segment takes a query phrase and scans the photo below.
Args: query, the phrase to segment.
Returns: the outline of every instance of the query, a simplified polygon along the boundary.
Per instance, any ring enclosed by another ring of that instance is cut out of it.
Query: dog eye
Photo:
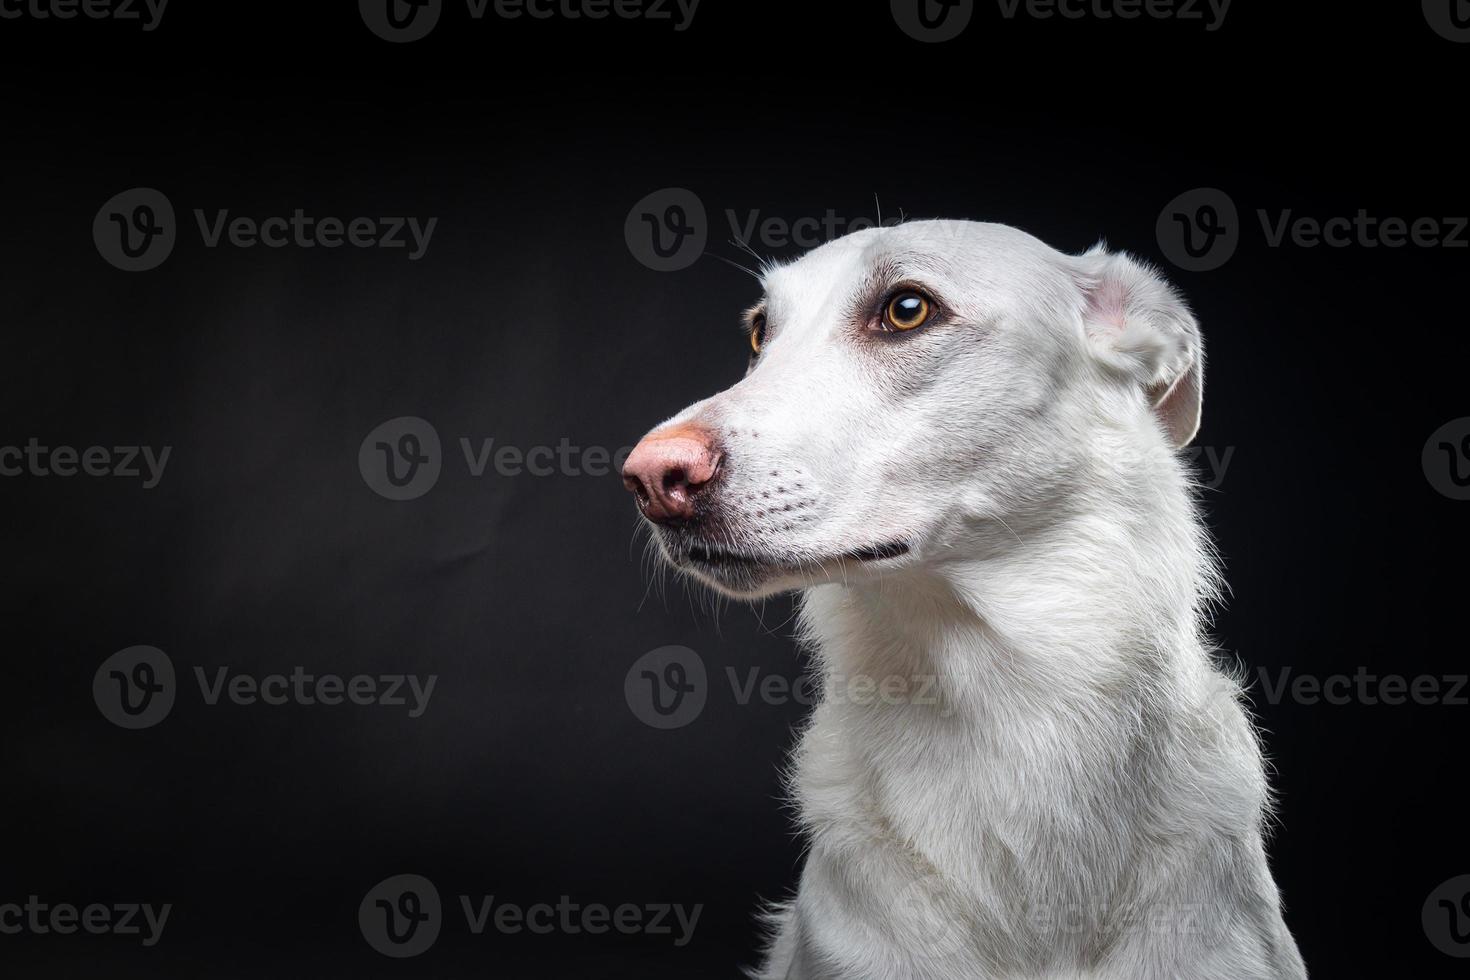
[[[927,297],[914,290],[903,290],[893,295],[886,304],[883,318],[885,328],[897,331],[908,331],[918,328],[928,321],[932,315],[933,305]]]
[[[749,340],[753,353],[757,355],[760,353],[765,340],[766,324],[766,316],[762,313],[758,313],[751,318]]]

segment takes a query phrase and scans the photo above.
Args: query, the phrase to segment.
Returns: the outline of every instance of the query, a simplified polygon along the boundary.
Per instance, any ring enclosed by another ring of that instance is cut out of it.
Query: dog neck
[[[961,555],[870,584],[817,586],[804,596],[801,627],[825,674],[825,693],[795,760],[795,789],[804,820],[815,836],[879,836],[897,844],[922,865],[969,878],[996,874],[995,844],[1015,855],[1064,852],[1095,883],[1124,876],[1126,848],[1117,840],[1198,822],[1199,814],[1171,813],[1173,785],[1193,779],[1182,751],[1165,744],[1189,717],[1234,710],[1234,685],[1212,669],[1199,637],[1200,612],[1214,577],[1204,537],[1179,471],[1174,480],[1136,489],[1152,499],[1083,495],[1047,506],[1046,513],[999,522],[976,521],[947,552]],[[1210,800],[1233,829],[1254,825],[1261,800],[1245,786],[1236,802]],[[1113,819],[1088,826],[1063,825],[1061,814],[1102,812]],[[1037,881],[1054,879],[1064,869],[1032,867]],[[1227,774],[1251,784],[1249,768]]]
[[[1116,702],[1119,682],[1145,690],[1167,683],[1172,667],[1205,663],[1200,642],[1200,616],[1216,585],[1207,540],[1187,492],[1183,470],[1176,467],[1105,494],[1074,492],[1004,519],[974,518],[936,550],[943,557],[884,579],[810,589],[803,602],[803,638],[816,650],[830,676],[880,679],[917,672],[931,678],[945,697],[948,712],[977,721],[1025,708],[1070,710],[1098,699]],[[1101,481],[1092,476],[1079,482],[1092,487]]]

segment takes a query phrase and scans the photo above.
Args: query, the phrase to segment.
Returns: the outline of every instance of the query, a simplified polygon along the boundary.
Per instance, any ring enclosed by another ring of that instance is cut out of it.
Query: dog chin
[[[661,536],[660,543],[665,558],[672,566],[717,592],[735,599],[753,601],[797,590],[827,581],[845,581],[852,577],[860,577],[865,566],[890,563],[908,554],[910,547],[900,542],[859,548],[831,557],[805,557],[799,560],[769,558],[749,550],[695,541],[671,541]]]
[[[798,590],[807,584],[798,577],[773,569],[753,569],[734,572],[723,569],[713,569],[703,566],[685,563],[676,566],[710,589],[729,598],[750,602]]]

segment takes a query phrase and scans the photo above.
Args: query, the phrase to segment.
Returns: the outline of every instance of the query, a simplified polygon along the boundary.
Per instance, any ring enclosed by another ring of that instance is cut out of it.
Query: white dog
[[[1211,662],[1201,623],[1219,583],[1178,450],[1194,437],[1201,413],[1203,350],[1198,326],[1180,298],[1155,272],[1124,254],[1065,255],[1012,228],[968,222],[917,222],[854,233],[764,274],[765,300],[747,315],[755,355],[743,381],[681,413],[642,439],[623,472],[669,563],[722,593],[749,599],[801,588],[803,636],[823,666],[826,692],[796,750],[791,784],[810,846],[797,897],[773,912],[774,939],[759,977],[771,980],[982,980],[1008,978],[1127,980],[1277,980],[1307,975],[1284,921],[1262,842],[1270,798],[1259,747],[1237,684]]]

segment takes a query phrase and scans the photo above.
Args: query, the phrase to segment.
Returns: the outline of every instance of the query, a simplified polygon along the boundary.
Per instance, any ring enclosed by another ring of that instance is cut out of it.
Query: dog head
[[[756,597],[828,581],[850,581],[943,562],[994,540],[993,529],[1033,525],[1080,495],[1126,495],[1159,458],[1193,439],[1201,409],[1203,354],[1199,328],[1179,297],[1156,273],[1128,256],[1099,249],[1069,257],[1010,227],[969,222],[925,221],[855,232],[763,274],[764,299],[745,315],[753,354],[745,377],[731,388],[689,407],[644,437],[627,461],[623,475],[668,562],[728,595]]]

